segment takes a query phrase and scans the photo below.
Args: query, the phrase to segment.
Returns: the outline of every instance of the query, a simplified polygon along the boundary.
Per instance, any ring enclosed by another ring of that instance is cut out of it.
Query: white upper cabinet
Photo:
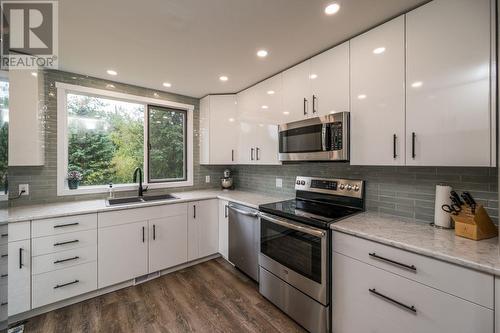
[[[350,44],[351,78],[351,165],[405,165],[405,91],[404,82],[405,78],[404,69],[404,16],[400,16],[351,40]]]
[[[490,122],[490,46],[490,0],[435,0],[406,14],[406,44],[407,97],[406,106],[406,165],[458,166],[489,166],[491,162],[490,133],[494,124]]]
[[[308,60],[297,65],[283,72],[283,106],[284,112],[290,113],[289,114],[290,121],[296,121],[312,115],[312,111],[310,104],[312,97],[310,93],[310,81],[309,77],[310,73],[310,61]]]
[[[37,76],[32,75],[32,70],[13,70],[9,72],[9,160],[8,162],[9,166],[40,166],[44,165],[44,135],[42,121],[42,109],[39,102],[42,92],[42,71],[38,72]]]
[[[311,110],[312,116],[320,116],[338,112],[349,111],[349,41],[342,44],[320,54],[314,57],[310,61],[310,73],[309,77],[311,85]]]
[[[203,98],[200,102],[200,164],[232,164],[236,163],[237,157],[238,121],[236,99],[236,95],[210,95]]]

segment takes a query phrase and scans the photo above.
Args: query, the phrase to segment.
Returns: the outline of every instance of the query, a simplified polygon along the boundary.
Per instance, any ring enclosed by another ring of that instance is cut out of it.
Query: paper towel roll
[[[451,186],[449,186],[442,184],[437,184],[436,188],[435,211],[434,224],[436,226],[444,228],[452,228],[452,224],[450,214],[442,210],[442,205],[446,204],[451,205],[450,193],[452,190]]]

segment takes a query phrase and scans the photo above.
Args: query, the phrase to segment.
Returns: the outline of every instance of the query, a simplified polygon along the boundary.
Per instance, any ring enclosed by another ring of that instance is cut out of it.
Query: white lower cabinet
[[[31,309],[31,287],[31,254],[30,239],[16,241],[8,243],[8,250],[9,254],[8,259],[8,312],[9,316],[24,312]]]
[[[191,202],[188,205],[188,259],[189,261],[208,256],[217,253],[219,244],[218,237],[218,204],[217,199],[210,199],[212,200],[207,200]]]
[[[229,202],[225,200],[219,200],[218,227],[218,233],[219,253],[226,259],[228,259],[228,206]]]
[[[138,221],[140,222],[131,223],[98,229],[98,287],[100,288],[108,286],[132,279],[139,276],[147,274],[148,270],[148,244],[147,242],[148,234],[147,230],[148,226],[148,221]]]
[[[149,272],[154,272],[181,264],[187,262],[187,219],[186,215],[160,218],[149,220]]]
[[[492,310],[429,287],[335,252],[333,256],[332,299],[333,318],[332,325],[334,333],[380,332],[389,333],[409,332],[414,333],[439,333],[443,332],[464,333],[493,333],[494,314]]]

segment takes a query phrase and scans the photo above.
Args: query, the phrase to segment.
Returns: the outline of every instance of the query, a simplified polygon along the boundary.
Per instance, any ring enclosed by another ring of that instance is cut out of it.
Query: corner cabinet
[[[405,116],[404,59],[405,55],[404,36],[404,17],[403,15],[350,40],[351,74],[351,165],[405,165]]]
[[[492,33],[490,0],[434,0],[410,12],[406,16],[406,165],[459,166],[489,166],[493,164],[492,154],[495,150],[491,142],[491,132],[495,130],[494,115],[491,105],[490,77],[492,69],[491,54],[491,39]]]
[[[200,104],[200,163],[213,165],[220,164],[235,164],[237,160],[238,146],[238,120],[236,100],[236,95],[210,95],[201,99]]]
[[[218,199],[211,199],[209,200],[197,201],[188,203],[187,211],[188,215],[187,219],[188,235],[188,260],[190,261],[194,260],[218,253],[219,238],[218,229]]]

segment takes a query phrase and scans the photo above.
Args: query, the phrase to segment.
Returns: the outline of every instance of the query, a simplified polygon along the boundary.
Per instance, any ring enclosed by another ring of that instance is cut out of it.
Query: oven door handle
[[[260,212],[259,214],[261,218],[263,218],[266,220],[279,225],[298,231],[317,237],[322,238],[326,237],[327,233],[323,230],[315,228],[304,226],[296,223],[290,222],[287,221],[289,220],[279,219],[275,218],[267,214]]]
[[[248,212],[243,210],[238,209],[233,206],[229,205],[229,209],[231,209],[238,213],[242,215],[254,217],[256,217],[260,215],[257,213]]]

